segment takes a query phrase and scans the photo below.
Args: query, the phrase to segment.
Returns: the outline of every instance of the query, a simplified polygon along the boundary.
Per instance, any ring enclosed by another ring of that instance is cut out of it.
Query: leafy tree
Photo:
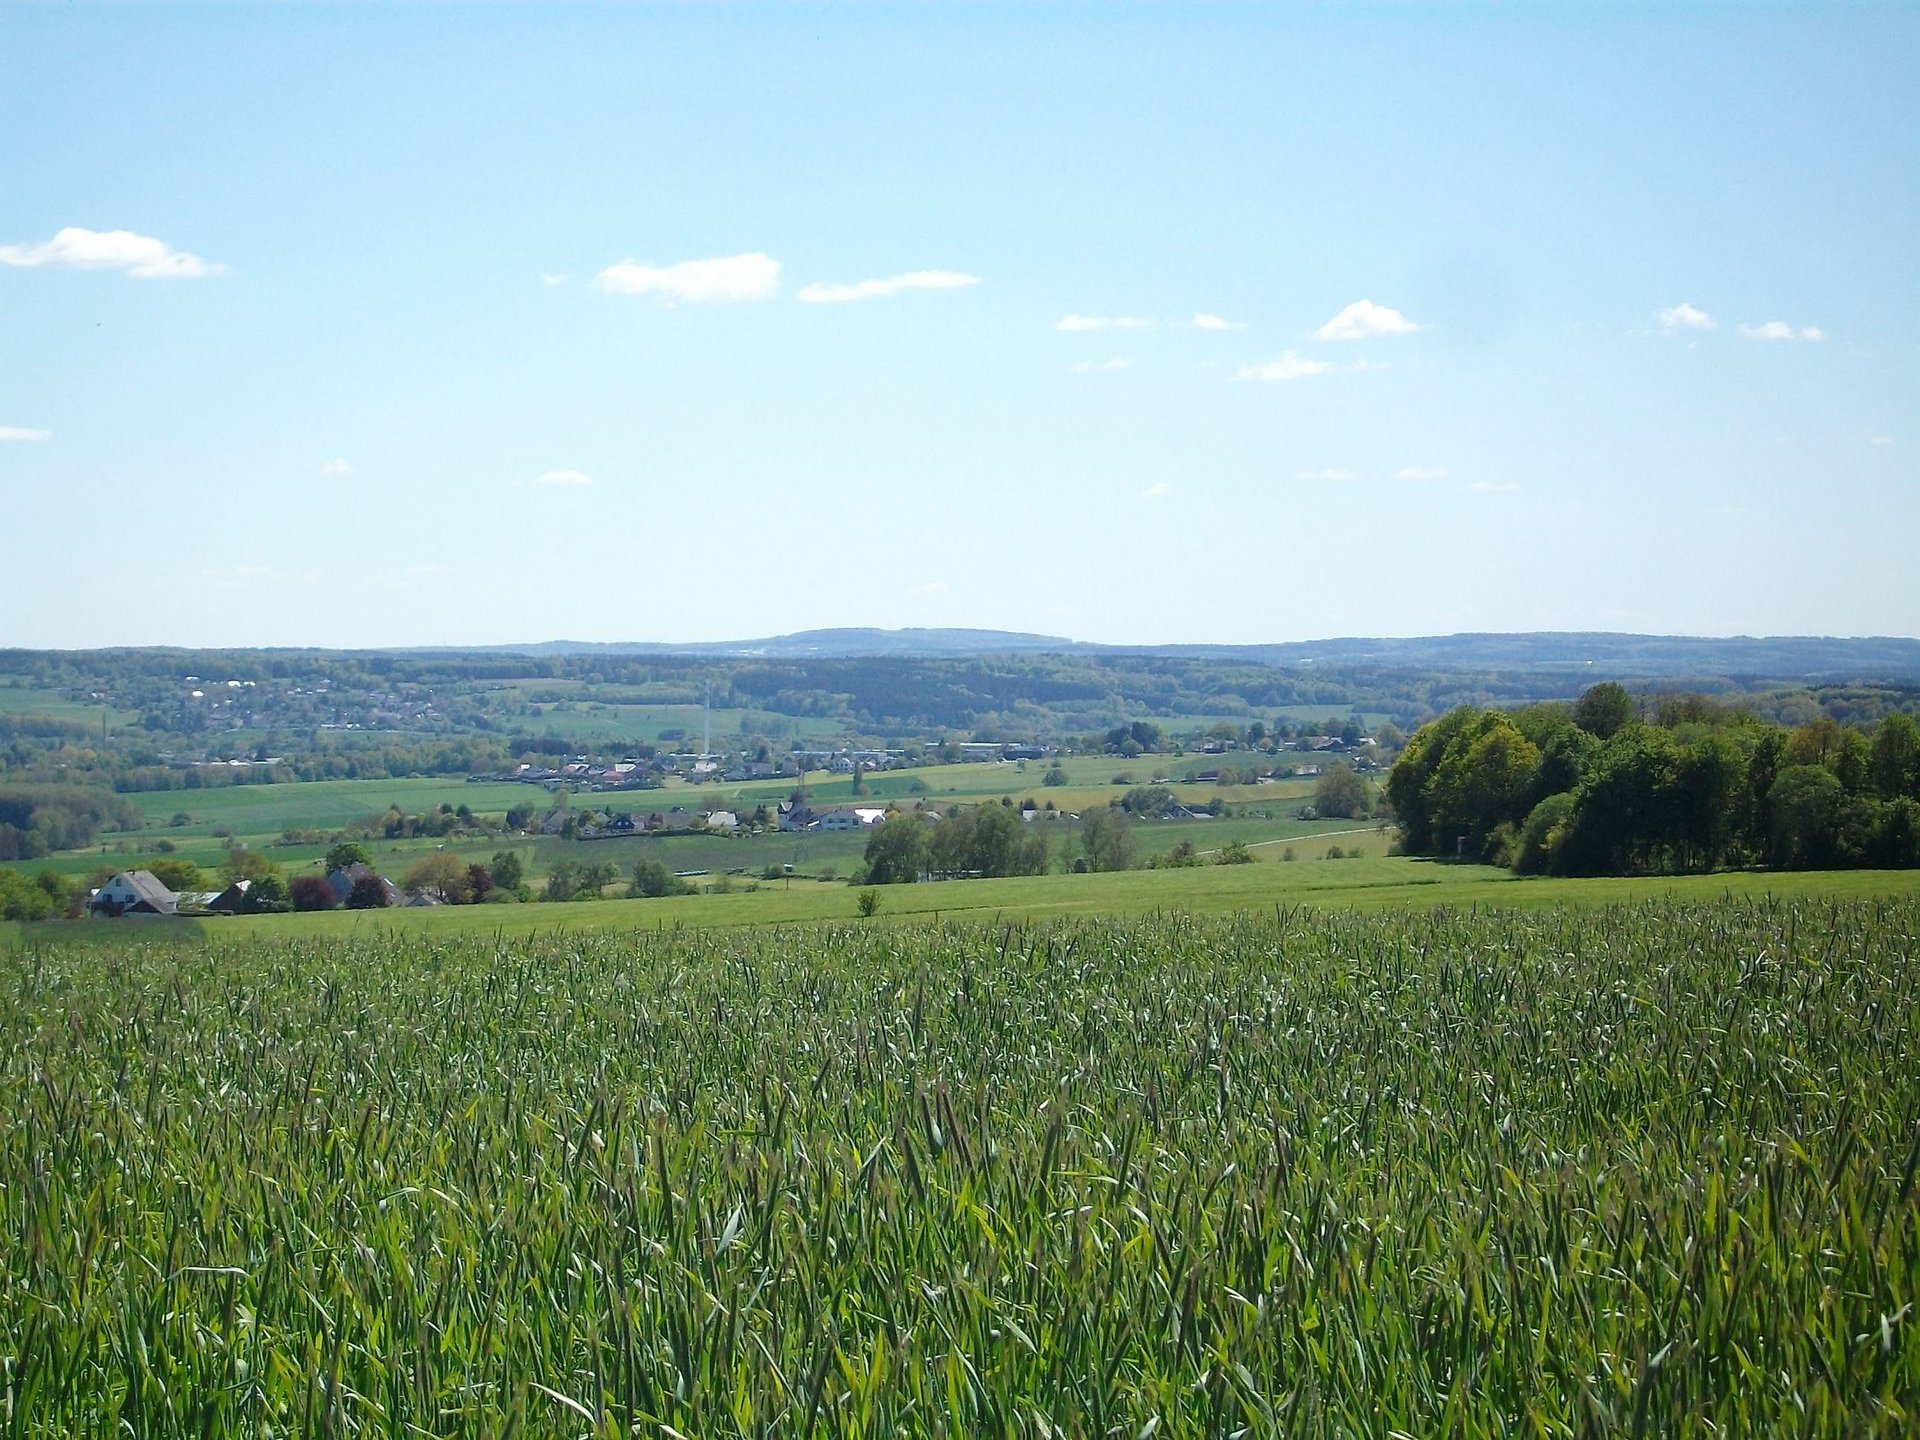
[[[354,840],[345,840],[333,845],[326,854],[324,864],[329,873],[339,870],[348,869],[357,864],[371,866],[373,859],[371,851],[365,844]]]
[[[207,878],[197,865],[189,860],[178,858],[164,858],[149,862],[146,867],[158,880],[170,890],[177,892],[199,891],[208,889]]]
[[[1120,802],[1122,806],[1130,815],[1138,817],[1152,817],[1161,815],[1175,804],[1175,795],[1167,785],[1153,784],[1130,789]]]
[[[1794,868],[1826,868],[1837,859],[1842,804],[1845,798],[1843,787],[1831,772],[1818,764],[1799,764],[1783,769],[1768,793],[1771,822],[1768,858],[1776,865]]]
[[[690,893],[692,887],[676,875],[657,859],[642,859],[634,866],[632,883],[629,894],[636,897],[659,898]]]
[[[252,878],[241,904],[242,913],[276,913],[290,908],[290,895],[288,883],[277,869]]]
[[[1456,738],[1478,723],[1481,713],[1468,707],[1459,707],[1416,731],[1388,777],[1387,796],[1400,828],[1403,848],[1412,853],[1432,853],[1442,840],[1428,799],[1428,789]]]
[[[1545,797],[1533,808],[1519,831],[1513,868],[1519,874],[1545,874],[1555,869],[1555,856],[1566,822],[1574,810],[1575,798],[1572,793],[1560,793]]]
[[[927,869],[930,847],[927,822],[915,814],[893,813],[882,820],[871,832],[864,853],[869,884],[912,883]]]
[[[1631,721],[1633,713],[1632,697],[1624,687],[1614,682],[1603,682],[1587,689],[1575,704],[1572,714],[1573,723],[1583,730],[1601,740],[1609,739]]]
[[[315,875],[301,875],[292,879],[287,888],[294,911],[306,912],[333,909],[336,902],[334,892],[324,877]]]
[[[857,911],[861,918],[870,918],[878,912],[881,907],[881,896],[877,890],[869,888],[861,891],[857,898]]]
[[[1502,712],[1492,711],[1480,716],[1454,741],[1426,787],[1426,803],[1442,848],[1450,836],[1464,836],[1468,853],[1484,854],[1488,835],[1503,823],[1518,823],[1527,813],[1530,786],[1539,762],[1539,752]]]
[[[259,852],[244,846],[234,846],[228,850],[220,865],[219,876],[227,885],[242,880],[257,881],[278,871],[270,859]]]
[[[493,878],[487,867],[476,862],[466,866],[466,884],[469,903],[481,903],[494,888]]]
[[[1371,809],[1370,789],[1365,780],[1347,763],[1335,763],[1327,766],[1316,782],[1314,793],[1314,812],[1320,818],[1354,818],[1366,815]]]
[[[522,862],[517,854],[511,851],[496,852],[489,862],[488,871],[494,886],[502,890],[517,891],[521,888],[524,878]]]
[[[346,908],[356,910],[386,908],[392,903],[385,882],[376,873],[368,872],[356,877],[344,904]]]
[[[472,897],[466,863],[452,851],[439,850],[424,856],[407,871],[402,881],[404,889],[428,894],[446,904],[466,904]]]
[[[1873,787],[1881,799],[1890,801],[1903,796],[1920,801],[1920,726],[1907,714],[1895,711],[1881,722],[1874,735],[1871,754],[1871,771]]]
[[[0,919],[12,921],[37,921],[46,919],[57,913],[51,896],[26,876],[13,871],[0,871]]]
[[[1094,806],[1084,813],[1082,821],[1081,844],[1088,869],[1096,871],[1120,871],[1134,868],[1137,856],[1130,820],[1126,811],[1115,806]]]

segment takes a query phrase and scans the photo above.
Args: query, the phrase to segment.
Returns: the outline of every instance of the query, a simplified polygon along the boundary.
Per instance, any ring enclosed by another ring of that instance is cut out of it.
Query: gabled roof
[[[175,894],[147,869],[124,872],[124,878],[129,886],[140,898],[158,907],[171,908],[175,902]]]

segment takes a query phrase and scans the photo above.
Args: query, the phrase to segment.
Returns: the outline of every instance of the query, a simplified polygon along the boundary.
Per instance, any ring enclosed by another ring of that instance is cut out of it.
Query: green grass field
[[[222,946],[38,944],[0,954],[0,1427],[18,1435],[1023,1436],[1906,1436],[1919,1424],[1920,903],[1909,876],[1760,877],[1635,886],[1539,884],[1436,872],[1417,908],[1408,865],[1363,861],[1085,877],[1106,918],[1050,913],[1073,879],[904,887],[888,900],[969,892],[996,923],[890,912],[857,924],[843,886],[827,923],[684,929],[706,901],[526,908],[546,934],[492,934],[493,914],[323,918],[300,937],[242,924]],[[1304,905],[1249,887],[1306,872],[1353,887]],[[563,908],[615,923],[551,933]]]

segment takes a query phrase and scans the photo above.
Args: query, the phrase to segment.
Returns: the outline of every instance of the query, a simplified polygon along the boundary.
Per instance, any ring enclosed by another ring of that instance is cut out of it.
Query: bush
[[[324,877],[313,875],[303,875],[294,878],[288,885],[289,898],[295,911],[316,911],[332,909],[336,903],[333,891]]]
[[[1233,841],[1224,846],[1215,857],[1215,863],[1219,865],[1234,865],[1254,863],[1255,859],[1245,842]]]
[[[870,918],[879,911],[881,904],[881,896],[877,890],[869,888],[861,891],[857,898],[857,910],[861,918]]]

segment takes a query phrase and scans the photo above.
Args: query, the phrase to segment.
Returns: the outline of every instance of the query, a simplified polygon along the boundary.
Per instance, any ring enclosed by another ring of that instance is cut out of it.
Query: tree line
[[[1663,696],[1642,713],[1623,686],[1594,685],[1575,704],[1543,703],[1505,711],[1459,707],[1417,731],[1388,777],[1387,793],[1405,852],[1487,861],[1525,873],[1577,875],[1682,873],[1753,865],[1799,869],[1920,866],[1920,726],[1905,712],[1888,713],[1869,733],[1822,716],[1788,729],[1706,696]]]

